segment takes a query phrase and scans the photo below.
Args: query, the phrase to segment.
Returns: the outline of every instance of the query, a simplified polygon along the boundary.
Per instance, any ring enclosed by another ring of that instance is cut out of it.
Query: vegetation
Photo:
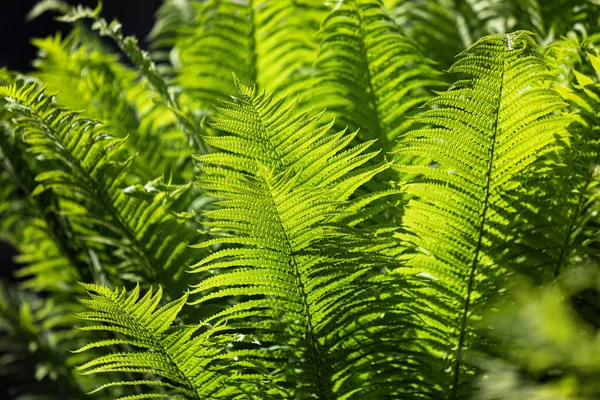
[[[29,17],[52,11],[73,28],[68,35],[33,40],[40,53],[30,74],[0,69],[0,237],[19,251],[15,281],[0,285],[0,373],[10,376],[8,390],[14,399],[446,399],[594,399],[600,397],[600,303],[598,167],[600,160],[600,4],[595,0],[336,0],[164,0],[146,51],[115,22],[101,18],[101,8],[72,7],[57,0],[45,0],[33,9]]]

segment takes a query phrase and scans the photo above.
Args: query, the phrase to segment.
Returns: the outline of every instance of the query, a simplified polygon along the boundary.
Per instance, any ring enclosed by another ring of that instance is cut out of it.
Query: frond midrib
[[[104,185],[97,185],[97,182],[90,176],[90,172],[85,169],[81,164],[79,159],[75,158],[70,150],[62,142],[60,135],[53,135],[55,141],[59,141],[63,147],[64,153],[68,158],[71,164],[75,166],[80,174],[81,178],[85,180],[89,186],[98,196],[106,212],[113,217],[115,222],[117,222],[119,230],[133,246],[138,257],[149,276],[164,284],[166,283],[157,271],[160,271],[160,266],[149,257],[146,251],[137,238],[134,231],[123,219],[122,215],[114,206],[111,200],[111,196]],[[35,110],[35,115],[38,120],[48,132],[54,132],[54,128],[48,125],[35,104],[33,110]]]
[[[250,69],[249,78],[252,83],[256,83],[258,76],[258,64],[257,53],[256,22],[254,4],[254,0],[248,0],[248,4],[250,20],[250,55],[250,63],[249,65]]]
[[[359,40],[360,46],[360,51],[363,62],[363,70],[365,71],[367,86],[367,94],[369,98],[368,102],[370,105],[371,111],[374,116],[374,120],[376,125],[376,132],[373,132],[380,141],[380,148],[386,148],[387,144],[387,131],[385,135],[381,125],[381,121],[377,98],[373,83],[369,60],[365,43],[365,41],[367,34],[364,29],[364,19],[358,4],[357,0],[353,0],[353,6],[358,19]]]
[[[147,336],[152,338],[157,349],[159,349],[166,357],[173,368],[180,374],[180,378],[182,378],[188,387],[188,388],[193,394],[195,400],[204,400],[199,396],[197,391],[189,378],[179,366],[172,356],[163,345],[159,337],[158,339],[155,334],[144,326],[136,319],[129,314],[121,309],[121,305],[108,296],[102,296],[115,305],[115,308],[121,311],[122,315],[136,327],[138,331],[143,331]]]
[[[298,286],[301,296],[303,305],[306,315],[307,328],[308,332],[311,354],[315,368],[315,382],[318,393],[318,398],[325,399],[323,384],[321,380],[320,359],[320,352],[318,348],[318,342],[316,338],[315,331],[312,321],[312,315],[303,279],[296,257],[296,252],[293,247],[287,231],[281,218],[281,214],[276,201],[273,195],[273,188],[268,179],[264,179],[265,183],[269,191],[269,198],[273,205],[276,215],[278,223],[284,236],[290,259],[290,263],[292,266],[298,282]]]
[[[305,287],[299,267],[298,263],[295,256],[296,253],[281,218],[281,214],[276,201],[273,195],[273,188],[268,179],[263,179],[269,190],[269,198],[273,205],[279,225],[284,236],[289,253],[290,261],[294,269],[294,273],[298,280],[298,286],[302,299],[304,309],[306,313],[307,326],[312,355],[316,370],[315,379],[316,387],[319,393],[319,398],[325,398],[323,385],[321,381],[319,366],[320,354],[314,328],[312,322],[312,316]],[[270,146],[277,158],[276,161],[279,168],[278,172],[283,172],[287,170],[282,156],[274,143],[264,120],[264,116],[259,112],[260,107],[255,103],[256,99],[253,95],[250,101],[251,109],[256,118],[259,125],[257,131],[260,135]]]
[[[459,379],[462,354],[466,332],[470,300],[472,292],[479,255],[482,249],[483,237],[485,232],[487,212],[489,207],[489,200],[491,192],[492,173],[494,166],[495,146],[496,146],[501,103],[504,86],[504,80],[506,65],[506,52],[507,46],[503,48],[503,64],[500,80],[500,86],[498,90],[495,118],[492,131],[491,144],[489,159],[485,177],[486,183],[481,214],[481,221],[478,230],[477,242],[472,263],[470,264],[469,278],[467,286],[467,291],[462,314],[459,330],[459,340],[456,352],[456,358],[453,370],[452,387],[450,396],[450,400],[457,400]],[[505,34],[505,41],[509,40]]]

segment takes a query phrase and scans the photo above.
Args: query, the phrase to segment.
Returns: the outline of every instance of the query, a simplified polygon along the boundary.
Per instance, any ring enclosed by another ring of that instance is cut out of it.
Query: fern
[[[120,333],[120,338],[99,340],[88,344],[77,350],[76,353],[109,346],[126,345],[131,348],[126,351],[114,352],[95,358],[77,368],[84,374],[93,374],[115,372],[130,372],[140,377],[125,381],[110,382],[95,389],[95,392],[116,386],[143,386],[147,388],[142,394],[124,396],[120,399],[176,398],[191,399],[231,397],[244,393],[244,389],[234,390],[236,377],[228,377],[221,368],[211,366],[219,356],[223,339],[217,340],[211,338],[211,329],[200,331],[204,328],[200,325],[175,327],[171,326],[187,300],[188,294],[157,309],[163,295],[160,287],[155,294],[151,288],[141,299],[139,285],[128,296],[124,289],[111,290],[103,287],[83,284],[91,297],[80,301],[88,310],[77,315],[82,320],[92,321],[94,325],[89,325],[79,328],[85,331],[103,331]],[[243,387],[243,376],[240,381]],[[148,379],[148,375],[154,378]]]
[[[185,106],[180,104],[178,96],[158,71],[156,65],[147,52],[140,49],[136,38],[131,36],[124,36],[121,24],[116,20],[109,23],[104,19],[99,17],[102,7],[101,1],[95,10],[80,6],[71,8],[68,13],[59,18],[63,21],[72,23],[89,18],[94,21],[92,28],[99,31],[100,35],[110,37],[129,58],[139,70],[167,108],[172,112],[189,141],[190,145],[202,153],[206,152],[204,145],[200,140],[201,125],[196,123],[189,110]]]
[[[0,285],[0,370],[12,373],[9,395],[17,398],[180,399],[362,399],[451,400],[545,396],[595,398],[593,347],[598,324],[595,279],[600,258],[598,242],[597,136],[600,68],[597,0],[455,0],[163,0],[147,50],[117,22],[101,18],[101,4],[95,9],[44,0],[28,16],[56,10],[73,27],[70,33],[33,41],[39,52],[30,76],[0,68],[0,237],[19,252],[11,283]],[[556,321],[551,338],[542,327]]]
[[[6,126],[0,130],[0,154],[8,180],[6,188],[10,188],[9,181],[15,184],[6,195],[3,219],[5,223],[3,230],[7,240],[21,251],[20,261],[30,264],[17,272],[17,277],[24,279],[23,286],[43,290],[70,290],[69,285],[79,279],[90,279],[94,276],[90,257],[92,250],[74,242],[74,233],[69,221],[57,213],[58,203],[57,198],[50,193],[32,197],[36,187],[34,165],[22,156],[24,152],[22,146]],[[20,199],[17,195],[19,190],[28,196]]]
[[[140,267],[146,276],[169,282],[174,294],[179,290],[176,285],[181,266],[189,256],[185,245],[193,233],[184,228],[183,224],[169,212],[169,205],[186,187],[169,188],[157,181],[129,187],[124,190],[120,187],[129,160],[117,161],[109,159],[122,143],[124,139],[115,139],[97,129],[98,122],[80,117],[74,112],[56,107],[51,96],[47,96],[30,84],[19,88],[15,86],[0,88],[0,93],[5,99],[9,111],[16,119],[16,131],[30,151],[62,165],[62,169],[50,169],[37,175],[38,185],[31,196],[51,190],[61,198],[61,209],[78,228],[78,239],[101,247],[108,246],[114,248],[114,255],[123,260],[117,265],[122,272],[130,272]],[[164,238],[161,232],[167,232],[179,227],[178,234]],[[100,237],[95,232],[102,232]]]
[[[318,36],[320,40],[320,51],[315,64],[317,70],[315,88],[311,93],[311,103],[330,110],[343,123],[362,130],[362,140],[377,139],[381,148],[386,152],[393,150],[398,136],[410,130],[413,120],[407,118],[415,108],[430,98],[432,94],[428,89],[441,86],[441,80],[431,61],[421,55],[416,44],[404,37],[384,11],[380,2],[355,0],[341,3],[325,20]]]
[[[61,104],[72,109],[84,110],[88,117],[104,122],[106,130],[119,137],[129,137],[124,146],[130,156],[136,155],[132,164],[132,174],[138,175],[138,179],[144,182],[155,178],[166,172],[170,173],[173,179],[182,180],[189,179],[191,174],[184,161],[190,156],[185,136],[178,129],[176,120],[169,118],[168,111],[156,105],[148,95],[148,91],[138,87],[135,73],[119,64],[115,55],[105,53],[99,44],[90,42],[89,35],[78,29],[62,40],[60,36],[34,41],[42,56],[35,62],[37,76],[44,82],[49,82],[47,90],[61,93]],[[161,149],[170,149],[169,153]]]
[[[554,78],[527,32],[487,36],[465,52],[449,71],[467,76],[427,104],[431,107],[416,119],[421,122],[433,124],[432,128],[418,130],[404,134],[398,153],[403,156],[416,155],[430,159],[432,164],[425,166],[397,165],[398,171],[422,174],[407,185],[406,192],[419,198],[410,201],[405,211],[403,224],[410,233],[406,238],[418,250],[407,266],[416,272],[426,271],[435,281],[435,286],[443,286],[445,294],[434,302],[443,302],[446,312],[440,312],[433,324],[440,330],[439,343],[446,343],[437,355],[448,359],[449,381],[441,387],[448,390],[452,399],[458,398],[462,384],[470,374],[464,363],[465,352],[474,340],[472,322],[477,320],[476,309],[486,301],[504,270],[501,256],[503,248],[509,247],[514,234],[511,230],[511,217],[518,213],[519,205],[506,203],[503,192],[518,182],[518,176],[525,171],[539,158],[558,148],[557,137],[567,138],[566,125],[567,119],[555,114],[565,105],[551,86]]]
[[[0,325],[0,374],[5,379],[11,379],[13,382],[7,394],[16,398],[63,399],[86,399],[85,391],[89,384],[74,372],[73,365],[77,363],[77,357],[69,353],[69,346],[75,343],[79,343],[85,338],[73,336],[73,330],[65,329],[73,325],[73,318],[65,318],[63,314],[74,311],[68,304],[46,301],[31,295],[8,287],[3,283],[0,287],[0,314],[2,318]]]
[[[473,44],[477,38],[485,35],[518,30],[529,30],[534,32],[539,43],[545,45],[556,39],[576,31],[583,31],[585,35],[597,33],[595,22],[598,18],[597,3],[593,0],[576,1],[568,0],[511,0],[507,1],[489,0],[419,0],[415,1],[387,0],[386,5],[395,19],[409,37],[413,38],[429,52],[438,55],[435,59],[445,66],[452,64],[454,55]],[[438,29],[430,29],[433,25]]]
[[[321,2],[312,0],[287,0],[271,2],[219,0],[189,2],[195,11],[194,23],[181,29],[173,49],[176,71],[176,82],[186,90],[196,107],[207,113],[212,112],[212,105],[218,100],[236,94],[230,78],[230,71],[235,72],[242,80],[278,88],[293,86],[294,82],[304,79],[308,74],[316,48],[311,39],[317,29],[323,10]]]
[[[365,145],[338,154],[342,137],[325,133],[327,127],[316,127],[314,135],[303,135],[315,118],[305,113],[294,115],[292,107],[238,83],[241,99],[220,110],[229,120],[216,119],[216,126],[235,135],[213,139],[217,147],[225,148],[231,152],[200,157],[203,172],[198,183],[212,196],[224,199],[216,203],[221,208],[204,213],[211,233],[222,237],[203,243],[201,247],[218,244],[233,246],[216,252],[194,266],[192,272],[222,271],[196,284],[191,294],[202,294],[193,303],[208,304],[222,298],[231,298],[234,302],[206,321],[228,321],[225,331],[250,335],[256,342],[255,348],[238,351],[262,362],[267,369],[278,371],[291,362],[295,364],[285,376],[274,375],[275,382],[292,390],[293,398],[328,398],[336,396],[352,398],[377,394],[384,384],[367,367],[376,363],[382,375],[411,367],[402,362],[402,356],[391,357],[383,349],[394,331],[405,324],[396,306],[402,299],[395,291],[402,287],[402,281],[378,271],[376,266],[393,265],[395,261],[378,253],[377,248],[360,232],[326,222],[348,212],[343,200],[379,170],[372,168],[358,174],[352,172],[375,154],[360,155]],[[254,149],[234,143],[254,138],[259,146]],[[315,156],[309,165],[296,165],[300,160],[309,161],[302,155],[311,153]],[[374,299],[379,297],[388,299],[377,306]],[[359,382],[370,382],[371,386],[361,387]],[[344,255],[339,250],[343,244],[348,254]],[[285,148],[297,150],[288,155]],[[260,127],[256,130],[245,129],[251,126]]]

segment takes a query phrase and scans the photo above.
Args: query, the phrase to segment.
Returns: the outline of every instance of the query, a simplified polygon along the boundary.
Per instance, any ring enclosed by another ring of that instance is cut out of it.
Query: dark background
[[[26,21],[26,15],[37,2],[36,0],[0,0],[0,68],[4,67],[21,72],[27,72],[31,70],[31,64],[36,55],[36,49],[30,43],[30,39],[49,36],[58,31],[68,32],[69,25],[54,20],[54,16],[50,14],[43,15],[32,21]],[[116,18],[122,23],[125,34],[138,36],[143,47],[145,43],[144,39],[153,26],[155,12],[161,4],[163,0],[104,0],[102,16],[109,20]],[[16,252],[8,245],[0,241],[0,278],[9,280],[15,267],[12,259]],[[96,0],[70,0],[70,4],[82,4],[92,7],[96,6]]]

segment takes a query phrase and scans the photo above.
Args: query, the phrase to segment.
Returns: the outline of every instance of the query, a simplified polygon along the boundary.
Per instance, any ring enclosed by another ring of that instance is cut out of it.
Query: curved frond
[[[113,256],[122,277],[123,272],[141,274],[153,281],[167,282],[171,293],[179,293],[185,285],[181,280],[180,270],[190,259],[191,255],[187,245],[196,235],[186,227],[184,222],[170,211],[170,206],[188,187],[171,187],[158,180],[125,188],[121,187],[130,160],[113,160],[114,155],[124,140],[114,138],[98,129],[99,122],[81,117],[76,113],[54,105],[54,96],[48,96],[31,85],[0,87],[0,94],[4,100],[6,109],[15,120],[15,132],[28,150],[37,156],[50,160],[49,169],[36,174],[37,188],[30,194],[37,197],[49,189],[60,198],[60,209],[76,228],[76,239],[101,249],[102,254]]]
[[[86,352],[92,349],[122,347],[124,351],[114,351],[93,359],[77,368],[84,375],[115,372],[131,372],[131,380],[116,381],[97,387],[94,392],[116,387],[145,386],[143,394],[119,397],[119,399],[148,399],[153,398],[198,400],[208,398],[238,398],[245,393],[253,393],[252,398],[258,398],[259,391],[253,386],[245,384],[243,375],[236,376],[219,367],[219,359],[224,358],[225,336],[215,339],[211,336],[212,330],[199,325],[189,326],[176,326],[174,322],[187,300],[188,294],[159,308],[162,297],[161,287],[154,293],[151,289],[141,297],[139,285],[128,295],[125,289],[112,290],[97,285],[81,284],[88,290],[90,298],[79,301],[89,310],[78,314],[78,318],[92,323],[79,328],[85,331],[102,331],[118,334],[117,338],[100,340],[89,343],[78,349],[75,353]]]
[[[205,154],[207,150],[201,140],[203,129],[201,125],[186,106],[180,103],[179,97],[173,87],[169,85],[157,68],[149,53],[139,48],[137,39],[132,36],[125,36],[122,31],[122,26],[116,19],[109,23],[104,19],[99,17],[102,3],[94,10],[81,6],[71,8],[69,12],[58,19],[67,22],[72,23],[90,18],[93,22],[92,28],[98,31],[101,36],[106,36],[113,40],[118,46],[129,58],[159,97],[167,109],[171,111],[177,120],[182,131],[186,136],[192,149]]]
[[[333,222],[346,215],[352,204],[345,201],[355,190],[377,172],[379,168],[370,168],[358,173],[372,155],[360,156],[365,147],[361,145],[342,151],[353,135],[328,134],[328,126],[311,128],[314,119],[310,114],[294,112],[292,106],[237,83],[241,97],[221,110],[228,120],[216,119],[216,125],[231,135],[213,139],[229,152],[200,157],[202,172],[197,183],[212,196],[222,199],[215,204],[220,208],[205,213],[206,225],[216,239],[203,243],[200,247],[219,245],[223,247],[193,266],[192,272],[213,272],[193,288],[194,303],[220,306],[221,310],[205,321],[227,321],[224,331],[249,337],[255,344],[249,349],[238,349],[240,355],[246,355],[272,372],[274,381],[291,392],[293,398],[375,398],[389,389],[401,398],[411,390],[412,382],[404,380],[403,371],[416,368],[396,342],[398,332],[410,328],[412,319],[402,310],[404,282],[398,275],[387,274],[396,262],[380,252],[387,247],[386,237],[377,237],[378,232],[358,230]],[[301,154],[315,154],[310,160]]]
[[[93,251],[84,244],[75,242],[73,228],[68,220],[57,212],[59,202],[57,197],[49,192],[36,196],[32,195],[37,185],[35,181],[35,168],[39,167],[26,153],[24,147],[7,126],[0,126],[0,165],[3,169],[6,182],[2,186],[6,193],[5,203],[0,207],[0,215],[3,222],[2,230],[5,237],[21,254],[18,261],[28,265],[20,268],[15,275],[23,281],[19,284],[23,287],[51,291],[72,291],[69,285],[80,279],[100,279],[102,273],[94,274],[90,256]]]
[[[408,203],[402,223],[410,234],[404,238],[414,243],[416,253],[409,261],[407,271],[424,272],[432,279],[433,291],[444,289],[435,300],[439,312],[432,324],[439,329],[439,342],[445,344],[433,353],[447,361],[448,379],[442,386],[451,393],[450,398],[456,399],[471,372],[465,364],[465,353],[474,343],[473,323],[478,319],[478,308],[484,305],[503,271],[502,252],[517,235],[511,222],[518,215],[519,205],[507,201],[504,193],[519,184],[519,177],[530,169],[536,160],[560,148],[559,140],[568,138],[565,126],[569,120],[557,113],[565,105],[551,86],[556,79],[537,50],[529,32],[520,32],[487,36],[463,53],[449,72],[464,74],[464,78],[428,103],[428,109],[416,119],[433,127],[410,132],[402,137],[399,155],[419,155],[431,161],[429,166],[397,165],[399,172],[421,174],[406,186],[406,192],[417,197]]]
[[[119,138],[129,137],[123,146],[129,156],[134,156],[130,176],[138,180],[130,183],[146,182],[162,175],[170,175],[175,181],[182,182],[191,179],[190,164],[185,162],[190,152],[185,135],[180,131],[175,118],[139,85],[136,73],[118,63],[118,57],[103,50],[99,44],[93,43],[88,39],[89,33],[84,33],[81,28],[74,30],[65,40],[58,36],[33,40],[40,54],[34,64],[36,70],[33,74],[40,79],[50,92],[58,93],[58,100],[60,104],[74,110],[81,110],[89,117],[103,122],[106,129]]]
[[[317,37],[320,42],[320,49],[315,65],[317,70],[313,89],[306,95],[317,108],[327,109],[340,122],[361,130],[359,135],[362,141],[377,139],[379,147],[386,153],[393,150],[397,137],[411,129],[414,120],[408,118],[416,108],[432,97],[431,89],[441,86],[443,82],[432,61],[422,55],[416,43],[402,35],[399,29],[385,11],[380,0],[351,0],[341,2],[324,21]]]

